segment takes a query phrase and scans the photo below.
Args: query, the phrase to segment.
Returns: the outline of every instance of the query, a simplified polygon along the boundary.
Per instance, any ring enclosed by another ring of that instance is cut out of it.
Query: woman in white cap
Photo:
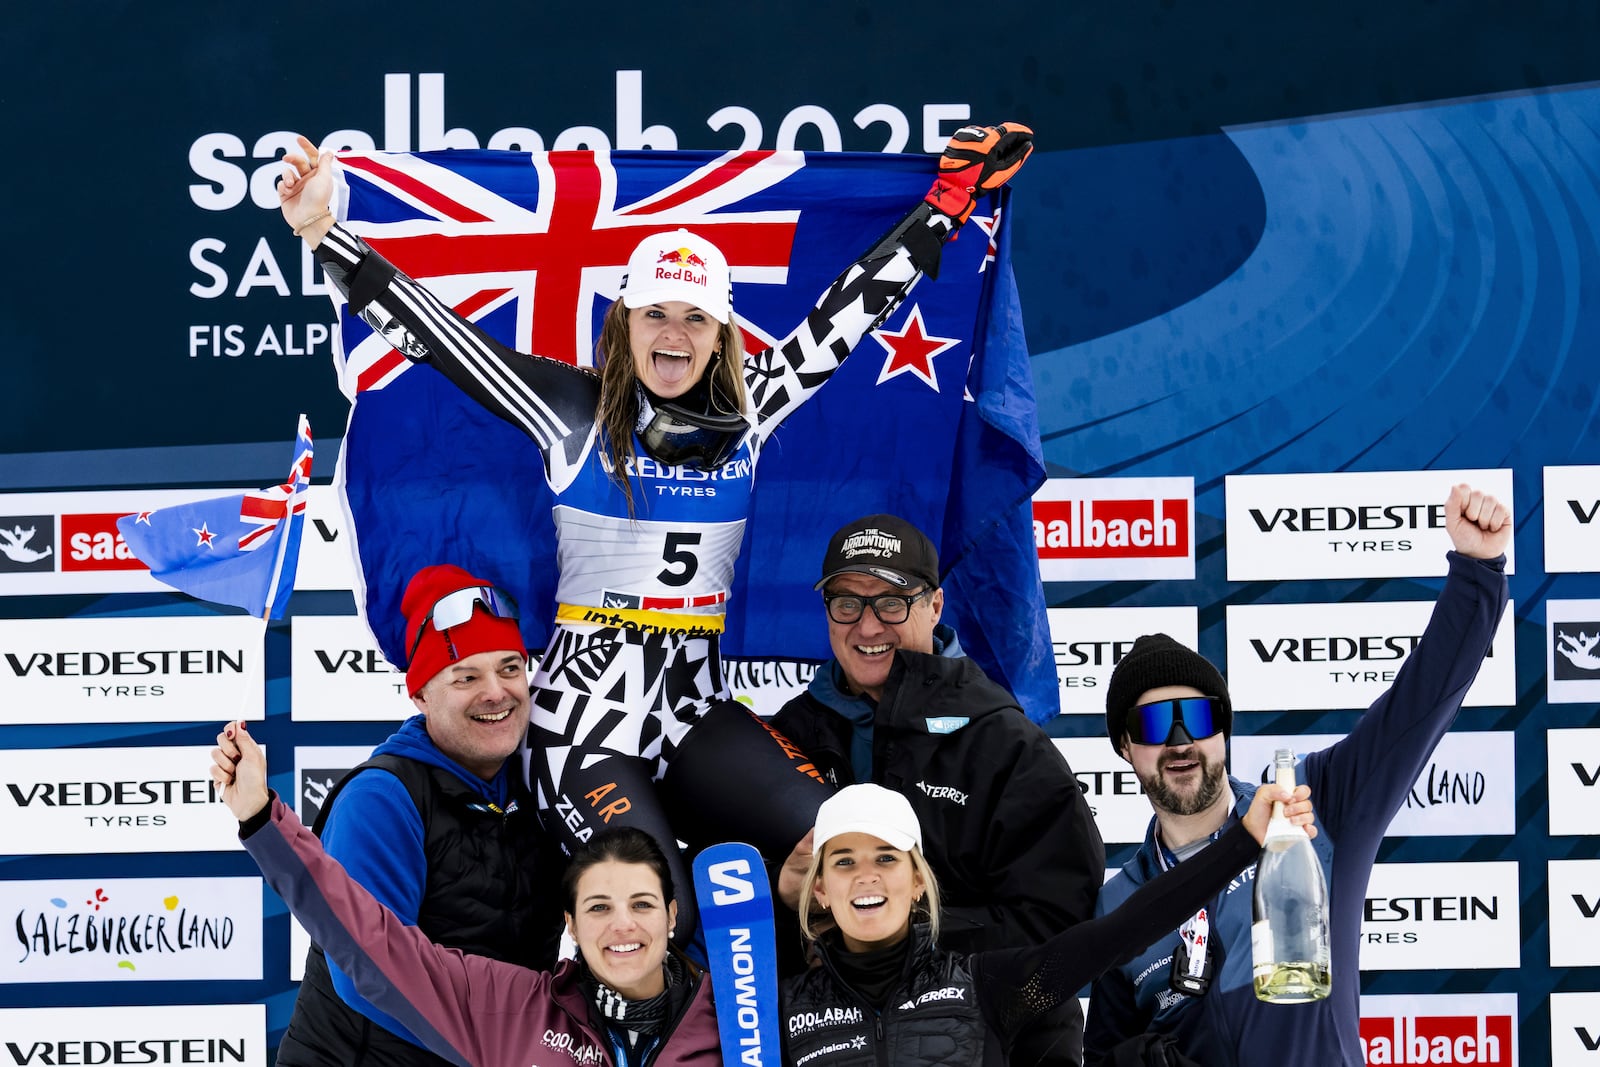
[[[710,242],[684,229],[649,236],[631,254],[621,296],[606,313],[597,347],[598,373],[513,352],[486,335],[336,222],[331,202],[333,157],[301,138],[279,189],[283,215],[359,315],[409,360],[429,363],[490,410],[529,434],[544,455],[544,475],[553,493],[559,574],[555,626],[534,676],[527,769],[553,833],[571,849],[603,826],[636,825],[650,832],[674,860],[679,885],[692,885],[675,846],[741,838],[781,857],[803,836],[828,788],[800,754],[729,698],[718,645],[761,447],[777,425],[821,386],[866,332],[891,313],[921,274],[936,274],[942,246],[971,215],[976,200],[1004,185],[1031,153],[1032,130],[1015,123],[958,130],[940,160],[937,181],[914,210],[835,281],[791,335],[760,354],[746,355],[732,310],[728,263]],[[680,937],[696,926],[692,902],[685,899]]]
[[[938,948],[938,885],[922,854],[920,825],[906,797],[874,784],[849,785],[820,806],[815,825],[815,850],[801,890],[800,923],[821,964],[783,983],[784,1063],[850,1067],[888,1063],[901,1067],[938,1064],[1007,1065],[1012,1044],[1025,1027],[1111,967],[1130,958],[1204,906],[1258,856],[1274,801],[1283,801],[1289,819],[1315,836],[1309,790],[1302,784],[1292,794],[1275,786],[1261,786],[1250,809],[1193,859],[1150,882],[1115,911],[1077,925],[1036,946],[963,955]]]

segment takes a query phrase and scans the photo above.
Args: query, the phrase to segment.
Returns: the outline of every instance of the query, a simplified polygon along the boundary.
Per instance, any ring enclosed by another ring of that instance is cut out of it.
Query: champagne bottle
[[[1327,889],[1321,865],[1305,830],[1284,817],[1282,803],[1275,803],[1256,871],[1252,935],[1254,987],[1259,1000],[1274,1003],[1302,1003],[1326,998],[1331,990],[1330,945],[1327,915]],[[1274,761],[1277,784],[1292,790],[1295,786],[1295,755],[1290,749],[1277,750]]]

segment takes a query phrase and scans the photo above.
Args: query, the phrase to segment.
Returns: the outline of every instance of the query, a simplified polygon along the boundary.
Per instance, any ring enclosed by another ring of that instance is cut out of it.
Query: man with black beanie
[[[1313,842],[1329,886],[1333,989],[1328,999],[1286,1008],[1256,1000],[1252,972],[1252,879],[1244,876],[1181,927],[1094,984],[1085,1036],[1086,1063],[1096,1065],[1197,1062],[1213,1067],[1307,1063],[1361,1067],[1365,1062],[1359,1036],[1359,940],[1365,890],[1384,832],[1454,717],[1492,642],[1507,601],[1504,552],[1513,531],[1509,510],[1492,496],[1458,484],[1445,503],[1446,526],[1455,551],[1448,553],[1448,577],[1421,641],[1399,670],[1391,687],[1371,705],[1345,739],[1303,758],[1295,777],[1310,786],[1320,832]],[[1227,741],[1232,732],[1232,707],[1226,681],[1211,662],[1162,633],[1139,638],[1113,671],[1105,702],[1108,737],[1119,754],[1131,764],[1156,813],[1141,849],[1101,891],[1096,914],[1107,913],[1156,875],[1202,850],[1248,807],[1256,787],[1226,774]]]

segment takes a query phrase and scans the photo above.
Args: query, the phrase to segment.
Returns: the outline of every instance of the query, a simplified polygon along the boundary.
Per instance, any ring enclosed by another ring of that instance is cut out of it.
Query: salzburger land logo
[[[1385,831],[1386,836],[1420,837],[1510,835],[1516,834],[1515,735],[1510,732],[1478,731],[1450,731],[1440,740]],[[1342,739],[1342,734],[1296,734],[1290,735],[1235,735],[1230,746],[1230,768],[1235,776],[1246,781],[1261,781],[1270,767],[1273,751],[1286,746],[1302,755],[1327,748]]]
[[[0,517],[0,573],[53,572],[58,558],[55,554],[55,515],[42,515],[16,515]]]
[[[25,881],[0,884],[0,909],[10,916],[15,951],[0,958],[0,981],[15,983],[239,978],[260,976],[259,878],[173,878],[96,881]],[[252,914],[239,915],[240,905],[248,903]]]

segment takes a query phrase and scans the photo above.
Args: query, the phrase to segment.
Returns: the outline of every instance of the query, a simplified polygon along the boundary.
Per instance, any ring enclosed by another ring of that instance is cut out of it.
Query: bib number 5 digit
[[[702,535],[698,532],[668,532],[665,537],[662,556],[668,566],[658,573],[657,579],[665,585],[679,587],[688,585],[698,571],[699,559],[690,548],[700,543]]]

